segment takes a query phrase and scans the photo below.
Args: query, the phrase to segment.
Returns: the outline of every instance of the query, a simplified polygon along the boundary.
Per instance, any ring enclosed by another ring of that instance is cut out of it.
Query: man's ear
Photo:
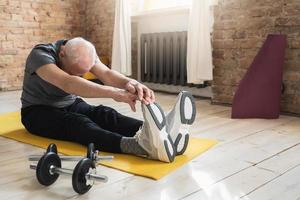
[[[65,51],[65,47],[63,44],[60,48],[59,56],[61,57],[65,57],[66,56]]]

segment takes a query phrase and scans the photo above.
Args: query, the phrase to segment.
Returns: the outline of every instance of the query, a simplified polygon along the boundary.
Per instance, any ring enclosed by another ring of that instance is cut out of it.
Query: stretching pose
[[[60,40],[53,43],[36,45],[30,53],[26,62],[22,96],[21,97],[22,107],[21,111],[22,123],[30,133],[45,137],[76,142],[85,145],[94,142],[97,149],[108,152],[132,154],[166,162],[173,162],[175,155],[184,153],[189,139],[187,128],[195,119],[195,106],[193,97],[188,92],[181,92],[174,107],[166,116],[155,100],[154,92],[144,85],[117,72],[108,68],[100,61],[93,44],[82,38],[75,38],[68,40]],[[95,106],[88,104],[80,97],[111,98],[118,102],[128,103],[135,112],[136,100],[142,101],[143,121],[122,115],[112,108],[103,105]],[[96,84],[81,77],[87,72],[93,73],[104,85]]]

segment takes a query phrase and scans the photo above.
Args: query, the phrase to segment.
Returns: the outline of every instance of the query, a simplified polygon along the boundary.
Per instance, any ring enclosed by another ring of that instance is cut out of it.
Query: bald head
[[[88,41],[80,37],[78,37],[68,40],[65,46],[61,47],[60,56],[65,71],[73,75],[82,75],[90,70],[93,65],[94,65],[96,58],[96,51],[94,45]]]

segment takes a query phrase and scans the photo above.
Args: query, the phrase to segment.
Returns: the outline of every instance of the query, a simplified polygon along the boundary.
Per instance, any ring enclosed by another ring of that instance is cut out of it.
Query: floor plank
[[[245,191],[241,195],[256,187],[256,184],[261,184],[277,175],[267,170],[268,173],[264,179],[258,179],[264,176],[252,177],[248,175],[250,174],[265,170],[260,168],[248,170],[254,163],[258,163],[267,159],[300,141],[300,136],[296,137],[286,137],[284,136],[277,138],[278,133],[271,130],[256,134],[258,134],[265,139],[260,142],[253,143],[257,137],[253,135],[249,137],[238,140],[232,143],[228,143],[215,148],[200,156],[187,165],[176,171],[163,179],[156,182],[151,180],[149,181],[139,177],[130,177],[129,179],[123,180],[102,188],[95,188],[94,192],[101,194],[104,198],[117,199],[158,199],[165,195],[172,199],[178,199],[207,187],[212,186],[217,187],[216,190],[223,190],[218,185],[225,179],[233,177],[236,172],[242,172],[241,176],[248,178],[251,183],[247,183],[244,187],[240,188],[240,191]],[[88,199],[95,199],[92,194]],[[278,146],[276,147],[271,143],[275,142]],[[172,192],[165,194],[170,189]],[[226,149],[231,149],[230,151],[226,151]],[[86,197],[81,197],[78,199],[82,199]],[[267,141],[271,141],[268,145]],[[230,191],[233,193],[236,191]]]
[[[300,147],[300,118],[283,116],[276,120],[249,119],[245,120],[230,119],[231,108],[217,105],[211,105],[209,100],[196,98],[197,117],[191,129],[192,136],[196,137],[217,139],[221,142],[215,147],[167,176],[158,181],[136,176],[102,166],[97,167],[99,173],[109,176],[109,182],[105,184],[96,184],[89,193],[79,196],[72,190],[70,178],[63,176],[53,185],[49,187],[43,187],[36,182],[34,171],[29,169],[27,158],[30,154],[39,154],[45,150],[0,137],[0,160],[2,164],[0,168],[0,193],[1,199],[144,199],[215,199],[229,200],[241,198],[254,200],[265,199],[299,199],[299,170],[300,159],[299,155]],[[85,100],[89,103],[95,105],[101,104],[113,107],[123,114],[142,119],[141,106],[137,103],[137,112],[132,112],[129,106],[123,103],[117,103],[110,99],[103,99],[94,98]],[[20,110],[20,91],[0,92],[0,113]],[[172,107],[176,100],[176,95],[157,92],[156,95],[157,101],[167,113]],[[71,167],[75,164],[69,163],[66,167]]]
[[[298,166],[294,168],[279,176],[278,176],[267,184],[251,193],[243,197],[241,200],[283,200],[281,199],[290,200],[299,200],[300,198],[300,165],[298,165]]]
[[[298,139],[298,143],[282,151],[256,163],[253,163],[252,166],[246,168],[212,185],[204,187],[198,191],[186,196],[184,199],[188,200],[205,199],[222,199],[226,200],[236,199],[240,199],[240,197],[244,200],[248,199],[259,200],[272,199],[276,197],[271,190],[275,190],[278,197],[278,199],[297,199],[296,197],[300,195],[299,174],[288,180],[294,184],[287,182],[288,178],[280,178],[283,177],[289,176],[290,172],[295,170],[296,167],[299,173],[300,159],[294,157],[300,153],[300,142]],[[278,180],[276,179],[283,179],[285,186],[281,188],[280,184],[275,186]],[[277,194],[277,189],[282,192],[283,190],[288,198],[283,198],[279,191]],[[288,190],[290,185],[292,188],[292,196]],[[288,160],[294,160],[291,162]]]

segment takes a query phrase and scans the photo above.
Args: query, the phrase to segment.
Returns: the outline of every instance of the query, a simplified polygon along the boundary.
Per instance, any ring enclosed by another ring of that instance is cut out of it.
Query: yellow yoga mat
[[[186,163],[207,150],[217,143],[217,141],[208,139],[201,139],[191,138],[187,149],[184,155],[178,156],[175,158],[174,162],[170,163],[166,163],[158,161],[141,158],[136,156],[121,154],[115,154],[103,152],[99,153],[102,155],[113,155],[114,157],[113,161],[100,162],[102,165],[113,168],[130,173],[146,177],[157,180],[168,174]],[[86,147],[82,146],[82,145],[69,142],[50,139],[33,135],[26,131],[21,122],[19,112],[14,112],[0,115],[0,135],[4,137],[12,139],[25,143],[33,145],[38,147],[45,148],[51,143],[56,143],[59,152],[68,155],[86,155]]]

